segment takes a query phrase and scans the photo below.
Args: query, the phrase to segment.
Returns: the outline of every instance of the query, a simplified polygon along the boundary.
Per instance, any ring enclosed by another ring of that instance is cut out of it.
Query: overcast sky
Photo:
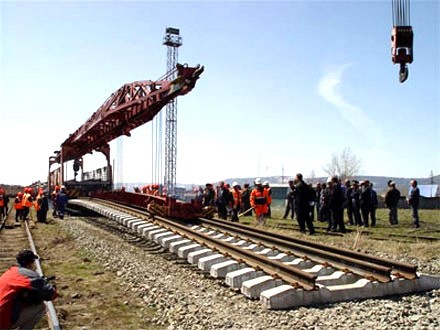
[[[390,53],[390,34],[392,26],[391,1],[211,1],[189,2],[173,1],[103,2],[99,1],[45,2],[1,1],[0,131],[3,138],[0,168],[0,183],[26,184],[47,178],[48,159],[64,140],[91,116],[110,94],[126,83],[137,80],[156,79],[166,72],[166,47],[161,44],[166,26],[179,27],[184,43],[179,49],[179,62],[205,66],[205,70],[192,92],[178,99],[177,183],[205,183],[232,177],[249,177],[279,175],[291,176],[297,173],[324,175],[323,166],[330,162],[332,154],[348,147],[363,163],[361,174],[406,177],[428,177],[431,170],[437,175],[440,171],[440,1],[411,1],[411,23],[414,29],[414,63],[409,67],[410,75],[404,84],[398,83],[398,67],[392,65]],[[123,137],[123,182],[151,182],[151,122],[131,132],[133,137]],[[95,153],[85,158],[85,169],[89,170],[105,165],[104,155]],[[116,143],[112,142],[112,159],[116,158]]]

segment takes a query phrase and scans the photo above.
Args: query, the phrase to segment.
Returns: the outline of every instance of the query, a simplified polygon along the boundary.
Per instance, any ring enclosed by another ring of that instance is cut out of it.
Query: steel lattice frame
[[[166,109],[165,136],[165,173],[164,184],[167,190],[167,195],[175,195],[176,177],[177,144],[177,100],[173,99],[167,104]],[[167,46],[167,72],[169,72],[175,68],[178,62],[178,49],[182,44],[182,40],[179,34],[179,30],[174,28],[167,28],[163,44]],[[167,79],[172,80],[176,78],[175,74]]]

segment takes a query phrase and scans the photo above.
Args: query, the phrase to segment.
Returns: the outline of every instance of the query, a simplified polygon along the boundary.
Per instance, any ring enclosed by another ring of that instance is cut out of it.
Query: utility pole
[[[166,109],[165,136],[165,177],[164,184],[167,190],[167,195],[175,195],[176,177],[176,167],[177,145],[177,100],[176,98],[167,104]],[[174,71],[178,60],[178,49],[182,44],[182,40],[179,29],[170,27],[167,27],[163,43],[163,45],[167,45],[167,72]],[[167,77],[170,80],[174,80],[177,76],[177,72]]]
[[[282,173],[281,180],[281,184],[284,184],[284,165],[282,165]]]

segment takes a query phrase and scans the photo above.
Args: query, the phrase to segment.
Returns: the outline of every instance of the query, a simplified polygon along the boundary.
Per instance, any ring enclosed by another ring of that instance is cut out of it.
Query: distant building
[[[434,184],[432,185],[418,185],[419,191],[420,189],[420,194],[422,197],[431,198],[440,196],[439,185]],[[408,191],[408,195],[411,188],[411,186]]]

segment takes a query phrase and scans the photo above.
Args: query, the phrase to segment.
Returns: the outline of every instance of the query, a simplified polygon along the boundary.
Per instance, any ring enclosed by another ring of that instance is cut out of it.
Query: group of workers
[[[248,216],[252,215],[252,209],[255,213],[258,225],[264,224],[266,218],[270,218],[271,214],[270,206],[272,202],[272,192],[268,181],[262,183],[260,178],[256,178],[254,182],[255,188],[251,190],[249,184],[244,184],[243,188],[236,182],[232,182],[232,188],[229,184],[222,181],[214,188],[213,184],[207,183],[204,189],[200,187],[196,197],[205,207],[216,207],[219,218],[226,220],[229,219],[234,222],[238,222],[241,215]]]
[[[13,207],[15,211],[15,220],[17,223],[21,220],[29,220],[32,216],[31,209],[34,208],[36,212],[37,222],[47,222],[47,215],[49,208],[49,200],[46,191],[41,187],[36,189],[36,191],[31,187],[25,187],[23,191],[19,191],[15,196],[13,204]],[[53,208],[53,216],[62,219],[64,218],[65,209],[68,199],[64,186],[55,186],[55,188],[51,195],[51,197]],[[3,188],[0,188],[0,219],[4,218],[8,212],[9,197],[5,192]]]
[[[316,206],[317,221],[328,222],[327,231],[339,231],[345,234],[344,210],[346,210],[348,219],[347,224],[367,227],[372,226],[376,226],[376,210],[378,206],[378,199],[376,191],[373,188],[373,184],[368,180],[356,181],[358,180],[345,180],[343,184],[336,176],[327,178],[326,183],[317,183],[313,189],[315,192],[315,198],[310,200],[310,203]],[[385,195],[385,204],[389,211],[389,221],[391,225],[398,225],[398,206],[401,196],[395,182],[390,180],[388,183],[388,189]],[[419,222],[418,211],[420,195],[416,180],[411,180],[411,188],[408,202],[412,209],[413,223],[414,227],[419,228]],[[290,191],[287,197],[287,203],[285,213],[283,219],[286,219],[291,211],[293,220],[295,205],[295,191],[296,187],[294,181],[289,181]],[[310,207],[310,218],[314,221],[315,207]]]
[[[149,185],[146,185],[141,188],[140,188],[137,186],[134,187],[134,192],[136,193],[140,193],[153,195],[158,196],[160,195],[160,186],[157,184],[153,184]],[[164,187],[163,189],[165,189]]]
[[[304,182],[303,177],[299,172],[294,179],[289,181],[289,191],[286,197],[287,201],[283,219],[287,218],[291,213],[291,218],[297,220],[301,232],[306,232],[306,226],[310,234],[314,234],[315,230],[313,224],[316,215],[318,221],[327,222],[327,231],[346,233],[345,225],[354,225],[367,227],[376,225],[376,210],[378,206],[378,198],[372,183],[368,180],[347,180],[343,182],[336,176],[329,177],[325,183],[317,183],[314,187]],[[217,208],[219,218],[226,220],[237,221],[241,215],[250,216],[255,213],[257,224],[261,225],[265,223],[266,219],[271,217],[272,190],[268,181],[262,183],[260,178],[256,178],[254,182],[254,189],[249,188],[249,184],[244,184],[243,188],[236,182],[231,185],[222,181],[214,188],[213,184],[207,183],[204,189],[199,187],[196,198],[200,200],[204,206],[212,206]],[[391,225],[398,225],[398,204],[401,197],[400,192],[396,187],[396,183],[390,180],[388,184],[388,190],[385,196],[385,204],[389,211],[389,221]],[[408,202],[411,207],[414,227],[419,228],[418,210],[420,194],[416,180],[410,180],[411,188]],[[348,221],[344,223],[344,213],[346,209]]]

